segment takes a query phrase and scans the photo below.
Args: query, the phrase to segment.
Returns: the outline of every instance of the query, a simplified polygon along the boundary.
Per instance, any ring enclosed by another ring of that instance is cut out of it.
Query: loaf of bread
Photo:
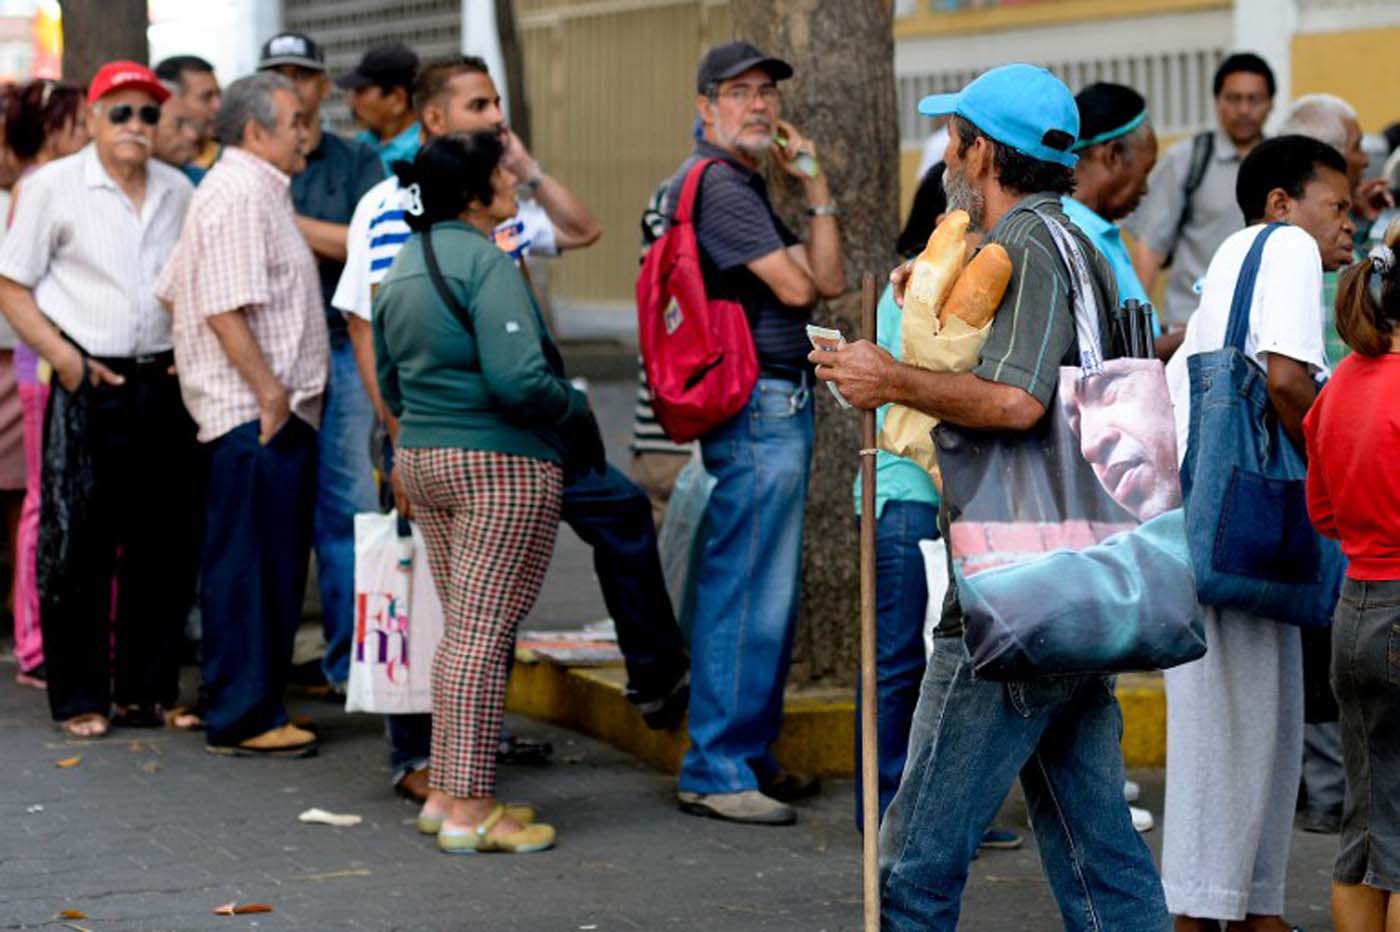
[[[940,307],[938,317],[941,326],[946,326],[950,316],[956,316],[974,329],[982,329],[992,320],[1009,284],[1012,272],[1012,262],[1003,246],[993,243],[983,247],[957,278]]]
[[[904,315],[919,321],[928,321],[930,326],[937,317],[944,302],[963,268],[966,255],[966,234],[970,219],[966,211],[956,210],[948,213],[934,231],[922,253],[915,259],[911,276],[905,290]]]

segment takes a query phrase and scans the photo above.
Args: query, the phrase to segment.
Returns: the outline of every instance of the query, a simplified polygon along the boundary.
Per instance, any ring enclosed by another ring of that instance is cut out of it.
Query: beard
[[[773,139],[771,123],[752,121],[749,125],[761,125],[765,131],[764,135],[760,138],[742,135],[743,128],[731,134],[726,132],[717,121],[714,125],[716,140],[723,149],[736,149],[755,160],[759,160],[771,150]]]
[[[969,229],[973,231],[982,231],[985,215],[985,199],[981,191],[973,187],[962,170],[955,170],[950,167],[945,170],[943,185],[947,202],[946,207],[947,211],[962,210],[966,211],[970,218]]]

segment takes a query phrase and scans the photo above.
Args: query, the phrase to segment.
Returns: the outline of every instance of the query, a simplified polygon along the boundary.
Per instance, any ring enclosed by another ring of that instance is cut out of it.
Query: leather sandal
[[[111,723],[107,716],[97,713],[84,713],[67,719],[60,723],[59,727],[67,737],[80,740],[89,740],[105,737],[110,731]],[[88,725],[95,725],[99,726],[96,730],[90,733],[84,733],[74,729]]]
[[[499,853],[522,854],[541,852],[553,847],[556,839],[556,832],[552,826],[537,823],[526,826],[515,832],[493,836],[488,834],[506,813],[505,806],[498,804],[484,822],[471,831],[450,831],[444,827],[437,836],[438,848],[447,854],[462,854],[495,852]]]
[[[533,823],[537,817],[537,811],[533,806],[527,803],[506,803],[503,807],[505,811],[503,816],[509,818],[523,826],[527,826]],[[441,831],[444,820],[442,816],[427,815],[420,810],[415,823],[418,832],[425,835],[436,835]]]

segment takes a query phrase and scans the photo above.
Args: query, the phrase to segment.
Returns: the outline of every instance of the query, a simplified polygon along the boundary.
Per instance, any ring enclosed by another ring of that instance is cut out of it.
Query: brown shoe
[[[226,756],[248,756],[301,758],[313,755],[317,752],[317,740],[314,734],[290,724],[285,724],[234,745],[207,745],[206,750],[211,753]]]
[[[421,802],[426,801],[429,793],[429,785],[430,771],[427,767],[407,773],[394,785],[395,791],[404,797]]]

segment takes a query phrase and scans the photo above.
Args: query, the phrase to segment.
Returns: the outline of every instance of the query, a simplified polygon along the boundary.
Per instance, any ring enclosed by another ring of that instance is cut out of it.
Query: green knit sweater
[[[386,406],[400,421],[399,445],[408,448],[457,448],[521,455],[558,463],[561,459],[557,427],[588,410],[587,398],[571,386],[545,353],[558,354],[523,278],[510,258],[474,227],[455,221],[436,225],[432,232],[434,250],[447,285],[471,315],[470,332],[436,293],[422,251],[422,233],[415,233],[402,249],[373,300],[373,333],[378,380]]]

